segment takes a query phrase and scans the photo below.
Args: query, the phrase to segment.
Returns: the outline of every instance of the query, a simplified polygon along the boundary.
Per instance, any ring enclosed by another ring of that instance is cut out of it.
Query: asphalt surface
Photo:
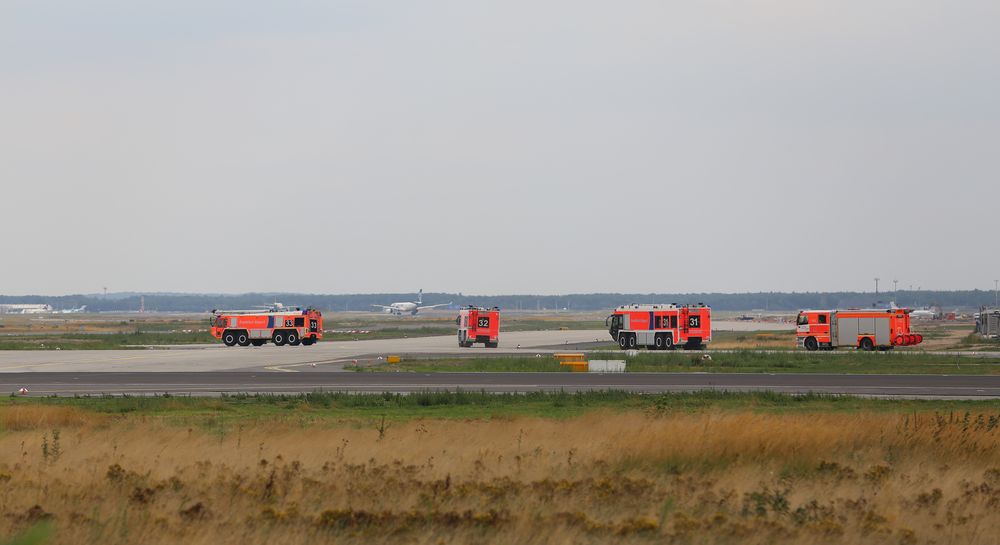
[[[102,394],[162,394],[217,395],[225,393],[297,393],[318,391],[355,392],[393,392],[406,393],[460,389],[470,391],[505,392],[624,390],[643,393],[684,392],[708,390],[731,391],[770,391],[795,394],[815,393],[918,398],[954,397],[959,398],[977,398],[1000,397],[1000,376],[862,375],[800,374],[713,374],[645,373],[610,374],[578,373],[344,373],[328,372],[300,373],[230,371],[226,372],[99,373],[11,373],[0,375],[0,392],[13,392],[22,387],[32,396]]]
[[[368,355],[445,355],[456,354],[465,356],[511,354],[532,355],[536,353],[546,354],[574,348],[583,343],[600,342],[606,344],[611,342],[607,331],[579,330],[560,331],[502,332],[500,348],[490,349],[477,345],[471,348],[457,348],[457,336],[443,336],[337,342],[322,342],[312,346],[280,347],[269,344],[259,347],[227,347],[222,344],[167,346],[144,350],[94,350],[0,351],[0,374],[11,372],[192,372],[273,369],[320,364],[327,370],[337,370],[352,359]]]
[[[502,333],[500,349],[458,348],[454,336],[343,342],[325,342],[309,347],[278,347],[270,345],[255,348],[225,347],[221,345],[174,346],[151,350],[82,351],[0,351],[0,395],[28,388],[28,395],[172,394],[215,395],[226,393],[299,393],[319,390],[354,392],[410,392],[457,389],[494,392],[624,390],[649,393],[711,390],[841,394],[873,396],[982,398],[1000,396],[1000,376],[866,375],[812,374],[728,374],[638,373],[616,374],[572,373],[365,373],[343,372],[344,365],[355,359],[372,359],[396,353],[405,357],[548,354],[594,343],[606,344],[610,341],[606,331],[536,331]]]

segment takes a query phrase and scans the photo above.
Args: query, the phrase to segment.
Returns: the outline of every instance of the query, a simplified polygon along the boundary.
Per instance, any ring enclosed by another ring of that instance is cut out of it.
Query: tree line
[[[602,293],[555,295],[466,295],[459,293],[424,293],[423,304],[453,303],[456,307],[470,305],[497,307],[506,310],[561,310],[582,311],[607,310],[623,304],[638,303],[704,303],[717,310],[753,312],[758,311],[790,312],[805,308],[845,308],[885,306],[892,300],[899,306],[914,308],[936,306],[944,310],[977,309],[982,305],[993,305],[995,292],[983,290],[945,291],[900,291],[895,293],[849,292],[796,292],[649,294]],[[0,304],[20,303],[49,304],[57,310],[76,308],[86,305],[88,312],[137,311],[140,307],[140,297],[146,311],[173,312],[206,312],[216,309],[251,309],[280,302],[288,306],[312,307],[327,311],[367,311],[376,310],[372,305],[415,300],[415,293],[362,294],[247,293],[243,294],[124,294],[118,293],[109,295],[23,296],[0,296]]]

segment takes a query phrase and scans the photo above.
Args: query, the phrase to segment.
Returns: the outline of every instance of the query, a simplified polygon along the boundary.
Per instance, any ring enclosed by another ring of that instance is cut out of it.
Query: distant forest
[[[966,291],[900,291],[896,293],[829,292],[801,293],[768,292],[764,293],[635,294],[600,293],[551,296],[529,295],[513,295],[495,296],[440,293],[424,293],[423,304],[453,303],[457,307],[471,304],[511,310],[606,310],[622,304],[637,303],[706,303],[716,310],[739,311],[794,311],[805,308],[835,308],[885,306],[892,300],[900,306],[914,308],[939,305],[943,310],[962,309],[977,309],[982,305],[993,305],[994,291],[970,290]],[[75,308],[86,305],[89,312],[114,311],[138,311],[142,296],[146,311],[173,312],[205,312],[215,309],[246,309],[269,304],[277,301],[289,306],[309,306],[328,311],[354,311],[373,310],[372,304],[387,305],[394,302],[416,300],[416,294],[341,294],[253,293],[233,295],[215,294],[157,294],[117,293],[106,295],[32,296],[0,296],[0,304],[11,303],[49,304],[57,310]]]

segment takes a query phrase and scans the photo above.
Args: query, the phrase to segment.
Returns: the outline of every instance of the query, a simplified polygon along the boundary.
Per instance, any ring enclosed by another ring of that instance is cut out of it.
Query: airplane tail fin
[[[422,304],[422,287],[418,292],[418,304]]]

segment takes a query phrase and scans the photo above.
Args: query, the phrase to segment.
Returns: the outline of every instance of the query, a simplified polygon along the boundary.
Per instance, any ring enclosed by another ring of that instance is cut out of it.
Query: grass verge
[[[661,352],[640,351],[637,356],[628,357],[622,351],[590,352],[587,359],[612,360],[626,360],[628,372],[829,373],[864,374],[1000,374],[1000,358],[934,354],[879,352],[871,353],[855,351],[825,352],[784,351],[764,352],[741,350],[729,352],[711,352],[707,359],[703,353],[679,351]],[[381,363],[355,369],[361,372],[408,371],[413,372],[557,372],[568,370],[549,355],[538,357],[492,357],[413,359],[394,364]]]
[[[954,544],[993,543],[1000,516],[1000,414],[993,402],[892,402],[829,397],[715,393],[651,396],[605,393],[512,396],[456,393],[430,396],[240,396],[213,400],[168,398],[14,399],[0,403],[0,535],[15,536],[15,543],[79,544],[182,543],[205,544],[463,542],[514,544],[571,543],[730,543],[795,545],[819,543]],[[555,402],[580,403],[589,410],[560,419],[525,415],[474,419],[428,417],[431,408],[487,404],[487,396],[503,407]],[[296,421],[275,414],[299,414],[329,411],[329,417]],[[367,418],[340,419],[349,410],[370,411]],[[392,406],[403,410],[395,420],[378,415]]]

